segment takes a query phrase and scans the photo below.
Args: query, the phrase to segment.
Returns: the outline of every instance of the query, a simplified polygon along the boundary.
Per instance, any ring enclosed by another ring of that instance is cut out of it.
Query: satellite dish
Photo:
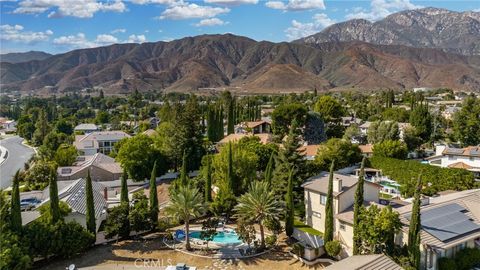
[[[71,264],[70,266],[69,264],[68,270],[75,270],[76,268],[75,264]]]

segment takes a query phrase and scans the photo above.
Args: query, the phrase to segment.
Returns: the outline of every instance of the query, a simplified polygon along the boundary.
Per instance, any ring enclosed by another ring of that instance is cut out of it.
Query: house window
[[[327,196],[324,195],[320,195],[320,203],[321,205],[325,205],[327,200]]]
[[[340,223],[339,228],[341,231],[345,231],[346,229],[346,227],[344,223]]]
[[[314,217],[321,218],[321,213],[317,212],[313,211],[315,212],[312,212],[312,214]]]

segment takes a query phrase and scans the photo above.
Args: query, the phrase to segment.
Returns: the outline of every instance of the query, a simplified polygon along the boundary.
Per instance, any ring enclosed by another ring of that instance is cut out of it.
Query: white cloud
[[[402,10],[423,8],[422,6],[416,5],[410,2],[410,0],[371,0],[370,7],[371,5],[370,11],[363,8],[358,7],[353,9],[353,11],[345,16],[346,19],[357,19],[359,18],[374,21],[384,18],[391,14]]]
[[[126,41],[124,42],[127,43],[143,43],[147,41],[146,36],[144,35],[130,35]]]
[[[107,34],[101,34],[97,35],[95,40],[88,40],[84,33],[78,33],[75,35],[61,36],[53,40],[53,44],[67,47],[76,49],[79,48],[90,48],[108,45],[116,43],[119,43],[119,40],[115,37],[111,35]]]
[[[119,33],[125,33],[126,31],[126,29],[122,28],[117,28],[119,29],[115,29],[110,32],[110,33],[114,34]]]
[[[231,10],[227,8],[214,7],[208,6],[200,6],[196,4],[184,4],[182,5],[173,6],[168,8],[161,14],[160,19],[169,19],[176,20],[196,18],[211,18],[223,13],[227,13]]]
[[[266,2],[266,6],[273,9],[277,9],[287,11],[302,11],[307,10],[320,9],[324,10],[325,9],[325,5],[323,0],[288,0],[288,2],[278,1],[270,1]]]
[[[150,4],[159,4],[170,5],[174,5],[179,3],[183,3],[183,0],[132,0],[132,3],[141,5]]]
[[[101,35],[97,35],[95,42],[101,44],[109,44],[118,43],[118,39],[115,37],[111,35],[107,34],[99,34]]]
[[[45,41],[49,39],[49,38],[53,33],[50,29],[43,32],[24,31],[24,27],[20,25],[12,25],[6,24],[0,26],[0,39],[7,41],[27,43],[33,43],[41,41]]]
[[[480,8],[476,9],[473,9],[473,12],[480,12]]]
[[[216,18],[210,18],[208,19],[203,19],[198,23],[194,25],[198,27],[209,26],[214,26],[228,24],[220,19]]]
[[[313,16],[313,22],[309,23],[302,23],[295,20],[292,21],[292,26],[286,29],[285,32],[288,40],[293,40],[308,36],[314,34],[331,25],[335,23],[335,21],[331,19],[324,13],[320,13]]]
[[[51,11],[48,15],[49,18],[68,16],[83,18],[91,18],[95,13],[100,11],[107,12],[122,12],[126,11],[126,6],[121,0],[117,0],[113,2],[106,2],[94,0],[24,0],[19,2],[19,6],[12,13],[29,14],[34,14],[43,13],[50,10]]]
[[[205,3],[215,4],[224,5],[228,5],[235,6],[233,5],[251,4],[257,4],[258,2],[258,0],[204,0]]]

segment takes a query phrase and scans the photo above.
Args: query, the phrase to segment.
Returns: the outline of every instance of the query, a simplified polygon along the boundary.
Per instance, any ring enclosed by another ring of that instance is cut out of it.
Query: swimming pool
[[[212,241],[213,242],[223,244],[238,244],[242,243],[242,239],[241,241],[238,236],[234,231],[228,232],[219,231],[214,237]],[[204,240],[199,236],[201,235],[201,231],[195,231],[190,233],[189,236],[196,239],[200,239]]]

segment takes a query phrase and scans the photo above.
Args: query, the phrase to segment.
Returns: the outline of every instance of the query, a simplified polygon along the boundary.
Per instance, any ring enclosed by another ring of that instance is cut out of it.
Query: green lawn
[[[309,226],[298,220],[295,220],[294,223],[294,227],[304,232],[308,233],[312,235],[319,236],[323,236],[323,233]]]
[[[383,193],[379,193],[380,197],[380,198],[385,199],[389,199],[393,198],[393,196],[389,194]]]

